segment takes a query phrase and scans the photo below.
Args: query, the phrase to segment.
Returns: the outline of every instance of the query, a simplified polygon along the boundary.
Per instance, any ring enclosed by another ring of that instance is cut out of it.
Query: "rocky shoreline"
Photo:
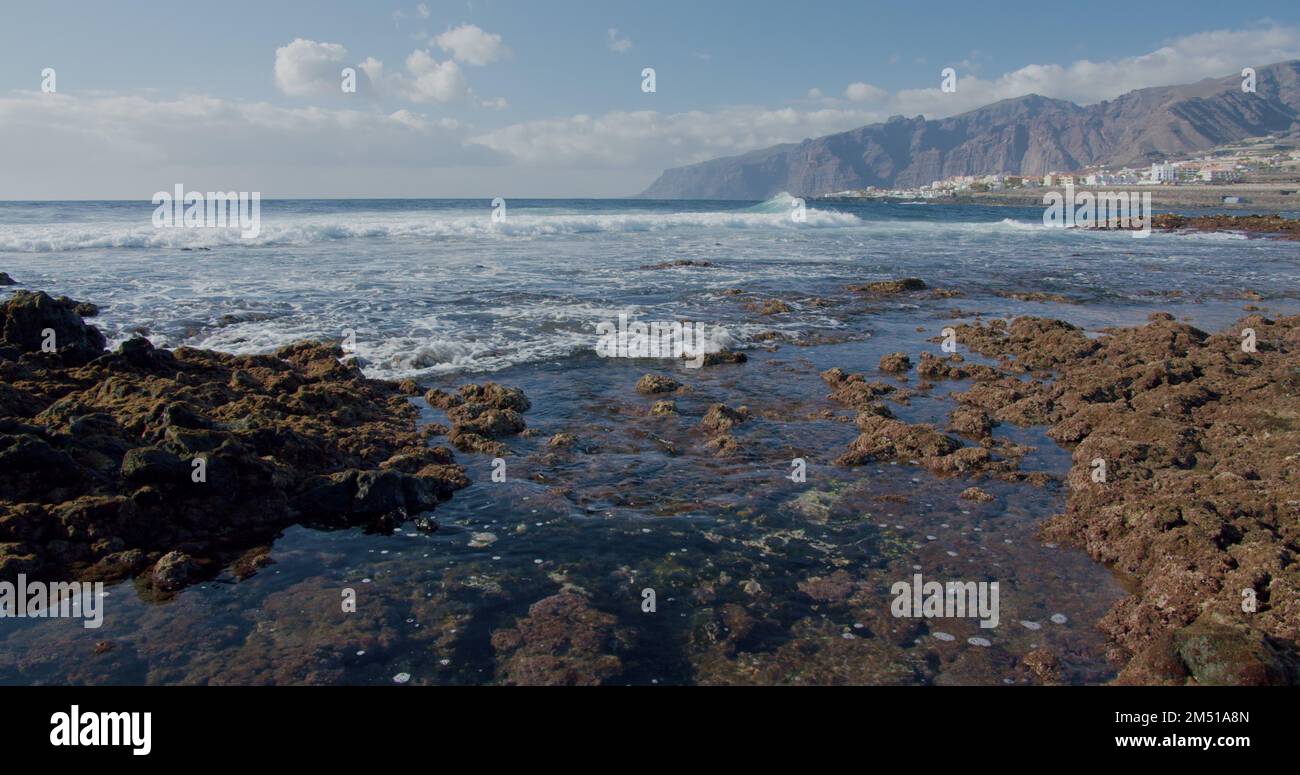
[[[835,367],[820,373],[831,401],[856,413],[857,434],[834,462],[847,469],[882,463],[909,464],[963,483],[963,502],[996,501],[981,484],[1047,485],[1053,476],[1019,470],[1026,449],[992,432],[998,425],[1039,426],[1073,455],[1065,511],[1041,524],[1042,541],[1077,546],[1120,576],[1130,593],[1100,621],[1120,683],[1283,684],[1300,682],[1300,388],[1300,316],[1272,319],[1256,314],[1213,336],[1158,312],[1143,326],[1110,330],[1095,339],[1065,321],[1030,316],[956,324],[957,354],[888,353],[879,360],[879,379]],[[0,306],[0,575],[111,581],[134,576],[141,591],[161,598],[230,566],[250,572],[269,560],[268,543],[289,525],[362,526],[386,532],[412,518],[422,530],[438,529],[429,512],[470,482],[449,447],[431,445],[440,435],[461,452],[507,455],[503,437],[534,434],[522,417],[532,406],[521,390],[488,382],[452,392],[366,378],[338,345],[303,341],[267,355],[238,356],[183,347],[167,352],[136,338],[107,353],[103,334],[82,319],[96,313],[93,305],[21,290]],[[632,640],[574,585],[535,602],[513,627],[494,630],[491,641],[506,683],[599,683],[621,674],[616,654]],[[697,427],[719,459],[739,456],[760,412],[711,403]],[[966,382],[943,426],[900,421],[886,403],[902,405],[944,380]],[[866,614],[878,607],[871,591],[842,570],[798,586],[813,601],[859,600]],[[705,651],[726,656],[761,613],[730,602]],[[669,377],[647,373],[634,387],[660,414],[674,414],[683,385]],[[904,296],[928,289],[918,278],[861,285],[869,296]],[[1055,681],[1055,654],[1038,648],[1023,657],[1023,668],[1047,683]],[[421,400],[445,413],[451,428],[419,422]],[[576,443],[572,433],[556,433],[546,455],[559,455]],[[781,650],[766,681],[781,682]],[[757,582],[744,581],[746,596],[760,595]],[[897,623],[881,612],[880,633]],[[847,650],[849,641],[837,635],[827,641]]]
[[[896,393],[896,387],[833,369],[822,376],[834,389],[831,398],[859,409],[859,436],[836,462],[849,466],[888,460],[908,461],[940,475],[1017,476],[1015,451],[993,447],[990,432],[995,425],[1047,426],[1047,435],[1073,452],[1067,509],[1041,526],[1041,539],[1079,547],[1120,575],[1132,592],[1100,621],[1122,684],[1295,684],[1300,678],[1300,481],[1300,315],[1272,320],[1256,313],[1214,336],[1156,312],[1146,326],[1109,330],[1097,340],[1065,321],[1028,316],[955,326],[958,345],[998,361],[997,367],[964,365],[960,354],[941,359],[925,353],[915,371],[924,379],[972,379],[975,386],[957,395],[948,429],[981,441],[982,446],[967,446],[931,426],[900,423],[878,399]],[[879,369],[905,378],[912,367],[905,353],[884,356]]]
[[[0,307],[0,580],[22,573],[39,578],[113,580],[137,575],[163,593],[216,573],[225,562],[268,541],[290,524],[365,525],[384,530],[430,509],[470,483],[448,448],[428,446],[428,429],[417,429],[418,408],[408,397],[419,394],[413,383],[396,384],[366,378],[336,344],[298,342],[269,355],[239,356],[189,348],[166,352],[137,337],[106,353],[102,333],[82,320],[90,307],[40,292],[19,291]],[[242,561],[256,566],[258,555]]]
[[[1053,371],[1055,379],[984,381],[956,398],[961,405],[987,414],[995,422],[1048,426],[1048,435],[1073,451],[1067,510],[1042,526],[1043,539],[1077,545],[1128,580],[1132,592],[1099,623],[1111,643],[1111,659],[1124,667],[1117,683],[1291,684],[1300,681],[1300,564],[1300,316],[1273,320],[1253,314],[1223,333],[1211,335],[1157,312],[1145,327],[1111,330],[1095,341],[1067,323],[1028,317],[958,327],[958,341],[984,355],[999,358],[1007,373]]]
[[[1231,232],[1252,236],[1264,236],[1289,240],[1300,240],[1300,220],[1284,218],[1280,215],[1222,215],[1188,216],[1173,214],[1159,214],[1152,217],[1152,228],[1167,231]]]

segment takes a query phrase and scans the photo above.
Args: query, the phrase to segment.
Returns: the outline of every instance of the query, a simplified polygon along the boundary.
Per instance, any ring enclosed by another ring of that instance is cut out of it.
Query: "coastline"
[[[318,525],[380,524],[399,515],[429,510],[470,483],[448,448],[428,446],[428,429],[417,429],[411,385],[366,379],[336,344],[301,342],[262,356],[237,356],[193,348],[156,349],[144,338],[131,339],[108,353],[102,334],[81,317],[94,308],[41,292],[17,291],[0,310],[0,479],[5,497],[0,525],[0,576],[112,581],[140,574],[161,595],[214,575],[235,557],[251,571],[267,552],[240,555],[274,538],[285,527],[303,521]]]
[[[1211,335],[1155,312],[1145,327],[1111,330],[1095,341],[1062,322],[1022,317],[1009,324],[959,326],[959,338],[978,351],[1004,359],[1012,371],[1049,368],[1058,375],[1054,380],[1025,383],[1012,377],[985,383],[958,397],[958,401],[1005,421],[1049,425],[1048,435],[1073,451],[1067,510],[1042,525],[1043,540],[1060,540],[1085,548],[1093,558],[1133,581],[1133,594],[1117,604],[1100,624],[1112,642],[1111,657],[1124,666],[1117,683],[1290,684],[1300,678],[1294,645],[1300,633],[1300,575],[1293,561],[1300,536],[1294,519],[1300,499],[1295,450],[1300,448],[1300,316],[1272,319],[1250,314],[1226,331]],[[1243,332],[1249,332],[1251,347],[1243,347]]]
[[[1152,206],[1159,211],[1212,209],[1244,214],[1256,214],[1300,211],[1300,186],[1294,183],[1253,184],[1156,186],[1075,186],[1076,195],[1088,192],[1095,194],[1119,190],[1152,193]],[[973,192],[940,200],[955,204],[1000,205],[1034,207],[1043,205],[1043,195],[1054,187],[1037,187],[993,192]],[[1241,197],[1241,203],[1223,203],[1223,197]]]
[[[915,367],[902,352],[879,364],[883,382],[836,369],[822,375],[835,401],[857,412],[858,435],[839,462],[841,466],[914,461],[940,477],[962,480],[977,502],[987,480],[1035,487],[1034,478],[1017,472],[1015,446],[993,442],[989,430],[998,424],[1041,425],[1074,455],[1066,512],[1042,524],[1043,539],[1076,545],[1132,582],[1134,591],[1101,620],[1123,683],[1276,683],[1296,680],[1294,655],[1278,645],[1297,638],[1295,536],[1281,518],[1299,497],[1282,450],[1299,448],[1297,382],[1286,370],[1300,347],[1300,318],[1245,317],[1237,326],[1256,330],[1258,352],[1236,355],[1234,330],[1211,336],[1159,314],[1146,326],[1118,329],[1092,341],[1069,323],[1031,316],[958,326],[961,345],[998,361],[991,366],[923,353]],[[110,354],[76,311],[94,307],[25,293],[6,303],[6,319],[23,321],[3,355],[5,452],[28,467],[6,468],[7,492],[26,492],[38,505],[6,503],[4,573],[74,568],[81,579],[139,576],[160,600],[230,564],[252,574],[266,559],[265,543],[310,512],[309,524],[366,525],[392,530],[394,520],[426,512],[469,483],[463,465],[429,440],[446,432],[461,451],[502,454],[497,437],[523,433],[528,400],[508,387],[468,385],[457,393],[429,390],[423,401],[446,412],[454,428],[416,424],[419,386],[364,378],[334,345],[297,344],[267,356],[234,356],[185,348],[165,352],[136,339]],[[606,638],[614,624],[571,589],[538,602],[519,626],[493,635],[504,681],[524,683],[569,681],[574,670],[597,683],[618,673],[602,647],[577,657],[559,674],[532,670],[551,642],[529,643],[524,633],[573,621]],[[906,404],[908,393],[960,378],[973,380],[943,429],[894,418],[885,403]],[[714,403],[698,425],[716,456],[744,458],[749,409]],[[1170,515],[1167,494],[1151,494],[1150,484],[1170,475],[1214,507]],[[799,584],[804,594],[832,603],[867,592],[836,573]],[[194,498],[185,456],[207,452],[219,463],[209,470],[221,493]],[[861,286],[855,292],[877,299],[935,294],[921,281],[907,279]],[[1042,684],[1060,681],[1058,655],[1036,650],[1024,665]],[[551,460],[585,454],[574,434],[559,433],[549,443]],[[53,325],[69,350],[42,355],[31,333]],[[657,411],[677,393],[660,380],[642,378]],[[1256,591],[1256,616],[1232,608],[1242,585]],[[1110,481],[1101,486],[1089,476],[1096,456],[1112,460]],[[748,613],[727,607],[723,617],[742,631],[757,625]],[[906,389],[887,380],[906,379],[914,368],[919,382]],[[1264,512],[1253,506],[1262,487],[1270,494]],[[732,655],[741,641],[729,636],[718,645]],[[1165,547],[1160,563],[1147,556],[1153,546]],[[119,534],[144,516],[143,530]],[[49,491],[48,479],[71,483]],[[1269,433],[1268,444],[1245,441]]]

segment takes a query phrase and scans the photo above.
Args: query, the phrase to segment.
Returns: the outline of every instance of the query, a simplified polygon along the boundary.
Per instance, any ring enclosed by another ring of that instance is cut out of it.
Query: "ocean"
[[[856,435],[849,412],[829,401],[819,372],[835,366],[876,379],[882,354],[933,352],[942,329],[963,320],[1031,314],[1065,319],[1095,334],[1164,311],[1210,331],[1225,328],[1255,305],[1277,315],[1300,312],[1300,265],[1295,244],[1226,234],[1131,234],[1047,228],[1040,209],[846,200],[809,201],[803,221],[793,220],[788,196],[765,201],[508,200],[502,221],[487,200],[264,200],[258,237],[243,240],[236,229],[153,228],[149,202],[0,202],[0,268],[24,286],[95,303],[110,346],[141,333],[158,344],[256,354],[302,339],[352,339],[366,374],[447,389],[487,379],[522,388],[534,405],[524,416],[537,437],[510,439],[506,481],[493,481],[490,456],[457,452],[475,483],[435,510],[438,532],[289,529],[270,548],[272,563],[244,580],[226,572],[162,602],[142,595],[127,581],[107,590],[104,627],[93,631],[67,620],[0,620],[0,683],[489,683],[500,678],[502,649],[492,636],[515,625],[540,598],[578,589],[602,619],[569,623],[602,632],[601,652],[618,653],[617,681],[626,683],[831,682],[894,683],[1024,683],[1023,654],[1045,646],[1062,655],[1066,681],[1091,684],[1114,676],[1095,622],[1125,593],[1118,579],[1081,552],[1037,541],[1035,527],[1065,505],[1063,484],[980,483],[996,500],[981,504],[956,497],[971,481],[938,477],[907,463],[846,468],[831,464]],[[669,360],[600,358],[595,327],[622,314],[639,321],[694,321],[716,332],[714,345],[747,352],[748,362],[691,370]],[[903,625],[889,616],[890,587],[915,575],[1001,584],[1000,625],[986,630],[970,619]],[[694,426],[712,402],[748,407],[753,418],[737,431],[741,454],[718,457]],[[1071,456],[1037,429],[1002,425],[995,436],[1031,447],[1022,468],[1061,477]],[[962,382],[944,382],[890,409],[907,421],[943,424]],[[634,385],[647,372],[684,382],[676,416],[656,416]],[[905,277],[944,291],[866,299],[846,285]],[[577,436],[577,451],[561,454],[546,445],[555,432]],[[338,608],[344,588],[357,594],[356,614]],[[789,478],[794,458],[807,462],[806,482]],[[485,548],[468,545],[478,532],[495,537]],[[421,400],[426,421],[446,420]]]

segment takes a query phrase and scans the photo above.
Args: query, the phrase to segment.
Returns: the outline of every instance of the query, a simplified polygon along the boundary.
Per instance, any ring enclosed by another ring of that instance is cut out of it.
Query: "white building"
[[[1199,178],[1205,182],[1227,182],[1235,180],[1239,178],[1239,174],[1232,170],[1211,168],[1207,168],[1202,169]]]
[[[1163,163],[1153,163],[1151,167],[1151,181],[1159,183],[1172,183],[1177,181],[1177,170],[1170,162]]]

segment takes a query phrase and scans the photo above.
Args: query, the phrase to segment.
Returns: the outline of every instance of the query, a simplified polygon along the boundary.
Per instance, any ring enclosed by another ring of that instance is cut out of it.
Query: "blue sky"
[[[539,196],[635,194],[663,168],[861,125],[894,114],[949,115],[1030,91],[1091,103],[1142,86],[1186,82],[1300,55],[1300,12],[1292,2],[1213,3],[867,2],[508,2],[316,2],[232,0],[206,5],[134,2],[4,3],[0,28],[0,164],[0,198],[146,197],[176,181],[208,188],[262,190],[265,196]],[[358,94],[341,93],[336,72],[345,65],[360,68]],[[939,70],[948,65],[958,70],[958,94],[939,93]],[[642,67],[655,67],[658,87],[652,95],[640,89]],[[56,68],[57,93],[41,93],[41,71]]]

